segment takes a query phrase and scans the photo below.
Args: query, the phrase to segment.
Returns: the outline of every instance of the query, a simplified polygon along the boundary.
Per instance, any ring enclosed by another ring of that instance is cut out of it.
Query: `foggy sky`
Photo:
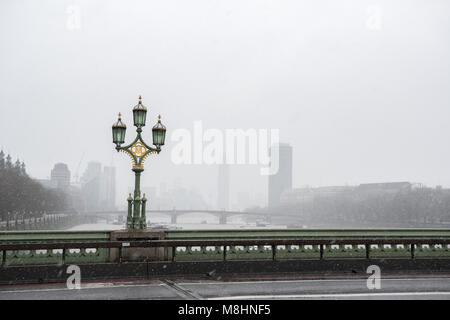
[[[394,1],[337,0],[282,1],[209,0],[173,1],[32,1],[2,0],[0,7],[0,148],[25,161],[30,175],[37,178],[47,178],[55,162],[67,163],[73,176],[83,155],[79,175],[83,172],[89,160],[117,166],[118,202],[125,199],[133,181],[129,157],[115,151],[111,140],[111,126],[120,110],[128,127],[126,142],[134,138],[131,111],[140,94],[149,110],[143,139],[151,141],[151,129],[159,113],[168,129],[167,142],[161,155],[147,158],[142,186],[158,186],[164,180],[170,186],[178,179],[186,187],[195,186],[207,199],[216,197],[217,166],[175,165],[170,162],[170,133],[177,128],[193,129],[193,121],[202,120],[204,128],[279,128],[281,140],[293,145],[294,163],[293,186],[320,186],[392,181],[408,181],[450,187],[450,62],[450,3],[444,0],[428,1],[408,0]],[[233,166],[230,184],[232,197],[239,191],[267,193],[267,177],[259,176],[259,166]],[[382,10],[381,28],[375,30],[367,27],[368,7],[376,5]],[[67,28],[69,6],[80,8],[80,29]]]

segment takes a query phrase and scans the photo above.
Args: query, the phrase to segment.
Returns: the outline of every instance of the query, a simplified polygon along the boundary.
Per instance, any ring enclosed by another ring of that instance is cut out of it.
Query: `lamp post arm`
[[[117,146],[116,148],[117,152],[123,152],[127,154],[131,159],[133,163],[133,164],[138,162],[136,158],[130,150],[126,147],[121,147]]]
[[[136,137],[133,141],[133,142],[126,146],[120,147],[122,146],[116,146],[116,150],[119,151],[123,150],[127,150],[131,149],[131,148],[137,141],[141,140],[141,142],[143,142],[141,136],[139,132]]]
[[[120,146],[116,146],[116,149],[118,152],[121,151],[129,155],[133,163],[133,169],[139,168],[143,170],[143,164],[145,160],[150,154],[154,153],[159,154],[161,150],[159,147],[154,148],[146,144],[142,138],[141,134],[142,133],[138,132],[136,137],[133,142],[127,145],[122,147]]]
[[[147,145],[141,138],[141,141],[145,146],[148,150],[150,150],[159,154],[161,152],[161,148],[159,147],[155,147],[157,148]]]

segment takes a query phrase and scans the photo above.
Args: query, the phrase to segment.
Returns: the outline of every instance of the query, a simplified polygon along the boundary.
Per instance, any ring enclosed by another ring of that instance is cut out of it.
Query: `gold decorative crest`
[[[142,142],[138,141],[136,141],[130,148],[131,152],[135,157],[139,158],[143,156],[146,152],[148,150]]]

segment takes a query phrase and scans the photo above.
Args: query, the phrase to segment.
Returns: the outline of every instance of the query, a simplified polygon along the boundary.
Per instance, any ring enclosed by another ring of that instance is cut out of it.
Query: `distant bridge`
[[[242,216],[254,216],[263,218],[265,220],[269,220],[272,215],[270,213],[254,212],[233,211],[217,210],[206,210],[202,209],[194,210],[196,209],[182,210],[175,209],[171,210],[147,210],[147,213],[158,213],[166,215],[171,217],[171,223],[176,225],[178,217],[186,214],[199,213],[205,213],[213,215],[219,218],[219,224],[226,224],[228,217],[241,215]],[[117,210],[118,211],[111,210],[106,211],[85,212],[86,214],[107,215],[117,215],[126,216],[128,212]]]

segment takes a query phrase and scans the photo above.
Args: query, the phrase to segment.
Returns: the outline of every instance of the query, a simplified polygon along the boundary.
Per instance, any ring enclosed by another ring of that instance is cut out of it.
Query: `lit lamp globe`
[[[152,128],[153,140],[153,144],[158,147],[164,145],[166,132],[166,128],[161,122],[161,117],[159,114],[157,124]]]
[[[112,125],[112,131],[113,139],[113,143],[119,146],[124,143],[125,140],[126,126],[121,120],[121,114],[119,113],[118,117],[118,121]]]
[[[143,104],[142,106],[142,100],[140,95],[139,97],[139,103],[133,109],[133,115],[134,125],[138,128],[145,126],[147,109]]]

